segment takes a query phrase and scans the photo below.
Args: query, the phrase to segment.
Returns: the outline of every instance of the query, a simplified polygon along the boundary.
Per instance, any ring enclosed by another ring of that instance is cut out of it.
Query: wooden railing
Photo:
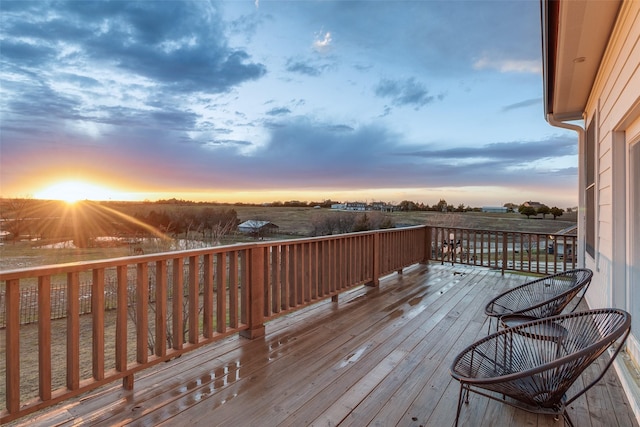
[[[263,337],[266,321],[327,298],[336,299],[341,292],[363,284],[377,285],[380,277],[419,262],[448,262],[541,274],[549,274],[576,267],[576,238],[572,236],[418,226],[405,228],[304,239],[237,245],[0,272],[0,319],[7,325],[0,332],[4,337],[6,351],[4,365],[5,407],[0,413],[1,424],[121,378],[124,388],[132,389],[136,372],[236,333],[249,338]],[[21,290],[30,287],[36,292],[37,325],[26,326]],[[52,320],[52,308],[62,303],[65,307],[64,320]]]
[[[105,384],[121,379],[126,389],[132,389],[136,372],[236,333],[249,338],[264,336],[265,321],[327,298],[336,299],[341,292],[362,284],[377,285],[381,276],[431,258],[430,228],[423,226],[289,241],[265,242],[88,262],[74,263],[0,272],[4,292],[0,294],[0,306],[4,306],[6,327],[3,331],[6,351],[4,368],[5,406],[0,413],[0,423],[7,422]],[[35,286],[37,290],[37,333],[30,333],[22,324],[21,287]],[[64,288],[65,319],[51,321],[52,289]],[[81,301],[89,299],[91,304],[90,314],[81,314]],[[105,296],[115,292],[115,307],[106,307]]]
[[[431,233],[431,239],[430,243],[432,255],[431,259],[442,263],[449,262],[488,267],[504,271],[517,271],[538,274],[551,274],[570,269],[577,268],[577,236],[489,230],[476,230],[460,228],[442,227],[433,227]]]

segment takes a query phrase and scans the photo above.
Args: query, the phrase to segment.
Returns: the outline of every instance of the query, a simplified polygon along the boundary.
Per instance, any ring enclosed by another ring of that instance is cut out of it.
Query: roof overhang
[[[562,121],[578,120],[583,118],[583,114],[614,25],[622,0],[541,0],[542,46],[545,118],[551,115],[555,120]]]

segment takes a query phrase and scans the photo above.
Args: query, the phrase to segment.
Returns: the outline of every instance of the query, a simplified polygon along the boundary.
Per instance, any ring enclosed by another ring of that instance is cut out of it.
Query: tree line
[[[555,206],[551,208],[543,204],[538,207],[528,206],[525,204],[521,204],[523,205],[518,206],[518,212],[523,215],[527,216],[528,219],[532,216],[540,214],[542,215],[543,219],[548,215],[552,215],[554,219],[563,215],[564,209],[559,208]]]
[[[95,238],[106,236],[135,238],[152,235],[163,235],[172,237],[187,236],[191,233],[198,233],[201,239],[216,242],[222,236],[236,229],[238,224],[237,212],[231,208],[213,208],[209,206],[189,206],[178,209],[149,209],[143,204],[132,204],[120,205],[115,203],[82,201],[70,206],[63,202],[28,199],[2,199],[0,209],[2,222],[3,240],[16,242],[24,239],[35,240],[73,240],[76,247],[83,248],[98,245]]]

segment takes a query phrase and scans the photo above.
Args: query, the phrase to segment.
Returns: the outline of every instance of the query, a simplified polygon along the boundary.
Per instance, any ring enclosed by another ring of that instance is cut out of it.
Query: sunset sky
[[[575,133],[549,126],[543,118],[539,1],[472,1],[266,1],[55,1],[2,1],[0,33],[0,196],[54,198],[76,191],[76,198],[123,200],[178,198],[201,201],[256,202],[298,200],[383,201],[400,203],[403,199],[435,205],[442,197],[452,204],[498,205],[534,200],[564,208],[577,205],[577,138]]]

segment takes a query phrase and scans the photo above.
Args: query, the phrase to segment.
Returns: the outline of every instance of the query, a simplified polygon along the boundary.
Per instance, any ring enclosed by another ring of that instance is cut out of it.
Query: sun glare
[[[112,199],[115,195],[114,192],[104,187],[81,181],[63,181],[50,186],[35,194],[35,198],[49,200],[60,200],[71,204],[83,200],[88,200],[99,201]]]

